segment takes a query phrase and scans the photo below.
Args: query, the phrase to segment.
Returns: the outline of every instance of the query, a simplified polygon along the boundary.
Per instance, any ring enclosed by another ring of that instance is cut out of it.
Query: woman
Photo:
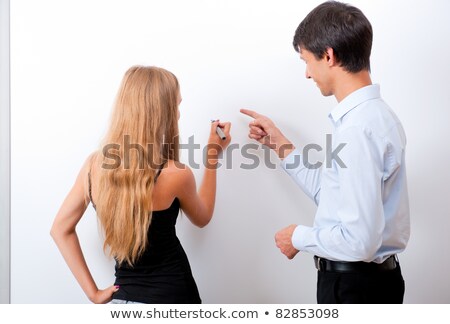
[[[175,233],[175,224],[180,208],[195,226],[204,227],[212,218],[215,203],[217,155],[230,143],[230,123],[212,122],[208,144],[208,159],[202,183],[197,193],[194,176],[190,168],[179,162],[178,121],[181,98],[178,81],[172,73],[157,67],[134,66],[126,72],[117,96],[109,129],[99,149],[88,157],[81,170],[73,187],[59,210],[51,230],[51,234],[69,267],[88,298],[95,303],[107,303],[113,299],[118,303],[132,302],[147,303],[202,303],[185,253]],[[96,210],[104,235],[104,248],[116,261],[116,282],[106,289],[98,289],[83,256],[75,229],[90,201]],[[214,130],[220,126],[226,134],[226,140],[221,140]]]

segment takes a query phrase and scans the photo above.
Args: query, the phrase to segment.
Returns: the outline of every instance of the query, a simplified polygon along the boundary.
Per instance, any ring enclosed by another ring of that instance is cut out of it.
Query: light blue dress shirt
[[[347,261],[361,261],[381,263],[389,256],[404,251],[410,235],[409,207],[405,166],[405,152],[406,138],[401,123],[389,106],[381,99],[379,85],[369,85],[350,94],[331,111],[329,117],[334,127],[332,142],[338,157],[329,163],[329,167],[324,163],[321,168],[309,168],[304,165],[304,157],[298,148],[290,153],[281,163],[283,168],[301,188],[318,206],[313,227],[298,225],[293,233],[292,242],[295,248],[332,260]],[[342,143],[340,151],[336,149]]]

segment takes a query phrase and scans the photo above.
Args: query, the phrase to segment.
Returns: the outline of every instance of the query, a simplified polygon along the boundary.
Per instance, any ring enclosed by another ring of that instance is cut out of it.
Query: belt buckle
[[[317,257],[317,267],[318,271],[322,271],[321,263],[320,260],[321,262],[321,257]]]

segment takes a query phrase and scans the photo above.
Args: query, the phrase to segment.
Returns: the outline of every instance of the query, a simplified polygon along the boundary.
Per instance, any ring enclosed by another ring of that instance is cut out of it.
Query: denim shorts
[[[130,301],[118,299],[113,299],[107,304],[145,304],[143,303],[133,301]]]

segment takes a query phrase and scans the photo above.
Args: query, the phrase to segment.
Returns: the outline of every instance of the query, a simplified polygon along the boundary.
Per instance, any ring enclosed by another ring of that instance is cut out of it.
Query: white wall
[[[295,29],[307,13],[322,1],[198,1],[89,1],[23,1],[11,2],[12,98],[12,303],[88,303],[50,238],[49,230],[54,217],[87,155],[96,148],[106,128],[112,104],[122,76],[128,67],[135,64],[157,65],[172,70],[180,80],[183,99],[180,123],[181,134],[184,142],[193,134],[200,143],[205,143],[211,117],[232,121],[233,142],[243,144],[251,142],[247,137],[248,118],[239,114],[239,107],[252,108],[273,118],[279,126],[296,144],[325,143],[325,134],[332,130],[326,115],[336,103],[333,98],[323,98],[314,83],[304,78],[304,66],[291,44]],[[450,134],[450,93],[448,89],[450,24],[447,17],[450,7],[449,1],[365,1],[353,0],[353,4],[361,8],[372,23],[375,32],[372,59],[373,81],[381,84],[382,95],[402,120],[408,137],[407,156],[412,228],[410,244],[400,258],[407,285],[405,299],[406,303],[450,303],[449,209],[448,186],[450,179],[447,162],[450,158],[450,150],[446,142]],[[182,215],[176,228],[189,257],[204,303],[315,303],[316,275],[311,255],[301,254],[289,262],[274,245],[274,232],[291,223],[312,224],[315,207],[280,168],[271,171],[263,165],[252,171],[239,169],[239,165],[247,160],[234,150],[231,169],[219,170],[216,212],[212,222],[204,229],[195,229]],[[79,226],[79,234],[89,266],[99,286],[113,283],[113,262],[103,255],[94,210],[90,206]],[[199,183],[203,170],[193,170]]]
[[[10,34],[9,29],[10,25],[9,20],[9,0],[0,0],[0,303],[10,303],[10,207],[11,203],[10,188],[10,91]]]

